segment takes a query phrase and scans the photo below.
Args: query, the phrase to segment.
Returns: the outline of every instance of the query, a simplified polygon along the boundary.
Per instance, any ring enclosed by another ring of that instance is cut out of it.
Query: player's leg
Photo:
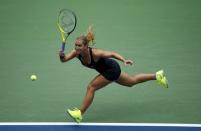
[[[101,75],[100,74],[94,78],[90,83],[88,86],[86,95],[82,104],[80,108],[82,114],[84,113],[91,104],[93,100],[95,92],[95,91],[104,87],[110,83],[112,82],[106,79]]]
[[[131,87],[136,84],[144,82],[151,80],[156,80],[156,74],[139,74],[132,76],[131,76],[124,72],[122,72],[120,76],[116,82],[121,85]]]
[[[81,122],[82,118],[82,114],[86,111],[91,104],[92,102],[94,97],[95,91],[104,87],[110,83],[112,82],[106,79],[101,75],[100,74],[98,75],[92,80],[88,86],[86,95],[80,108],[81,109],[75,108],[72,110],[68,109],[68,112],[73,119],[77,122]]]
[[[133,76],[129,76],[127,73],[123,72],[122,72],[120,76],[116,82],[119,84],[126,86],[131,87],[136,84],[152,80],[157,80],[159,84],[163,86],[164,87],[168,88],[168,82],[164,74],[164,71],[162,70],[159,71],[153,74],[138,74]]]

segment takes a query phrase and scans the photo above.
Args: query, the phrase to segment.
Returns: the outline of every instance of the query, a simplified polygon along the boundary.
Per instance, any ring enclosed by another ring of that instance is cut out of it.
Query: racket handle
[[[61,51],[64,52],[65,48],[65,42],[62,42]]]

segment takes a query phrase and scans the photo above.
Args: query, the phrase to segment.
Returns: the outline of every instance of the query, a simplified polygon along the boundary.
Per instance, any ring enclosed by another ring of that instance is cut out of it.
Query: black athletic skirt
[[[103,58],[99,60],[98,63],[96,63],[95,69],[108,80],[110,81],[114,81],[118,79],[121,73],[121,69],[120,66],[115,60],[107,58]]]

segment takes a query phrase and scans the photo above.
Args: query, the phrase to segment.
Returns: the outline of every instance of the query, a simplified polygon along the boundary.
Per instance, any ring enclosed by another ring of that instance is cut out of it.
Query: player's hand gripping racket
[[[65,48],[66,40],[70,34],[74,31],[77,23],[77,19],[75,13],[72,11],[68,9],[64,9],[60,10],[58,18],[58,20],[57,24],[61,35],[62,43],[61,51],[63,52]]]

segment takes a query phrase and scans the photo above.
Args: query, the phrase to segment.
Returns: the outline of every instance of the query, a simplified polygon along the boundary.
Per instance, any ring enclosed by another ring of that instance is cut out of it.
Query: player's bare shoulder
[[[94,55],[100,58],[102,57],[103,58],[108,58],[113,57],[114,53],[115,52],[109,51],[108,51],[100,49],[96,49],[92,52],[94,52]]]
[[[103,50],[96,48],[92,48],[92,52],[94,60],[97,61],[101,58],[102,55],[101,55],[103,51]]]
[[[102,56],[101,55],[104,51],[100,49],[96,48],[92,48],[93,55],[98,57]]]

